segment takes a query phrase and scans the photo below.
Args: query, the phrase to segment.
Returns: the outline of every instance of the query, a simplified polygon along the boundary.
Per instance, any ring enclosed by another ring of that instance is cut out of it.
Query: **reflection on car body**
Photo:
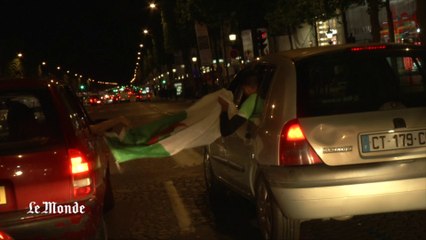
[[[260,95],[264,100],[262,111],[257,117],[257,124],[249,120],[233,134],[222,138],[207,147],[204,160],[205,176],[212,203],[223,197],[223,186],[227,186],[256,202],[259,223],[264,239],[299,239],[301,222],[316,219],[345,219],[357,215],[426,209],[426,72],[426,49],[420,46],[377,44],[373,45],[347,45],[295,50],[269,55],[247,67],[258,72]],[[238,97],[240,85],[239,72],[231,84],[237,106],[242,102]]]

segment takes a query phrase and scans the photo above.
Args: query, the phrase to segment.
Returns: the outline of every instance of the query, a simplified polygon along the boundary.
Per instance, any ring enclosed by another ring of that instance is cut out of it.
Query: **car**
[[[98,105],[103,103],[103,102],[102,98],[98,95],[91,95],[89,96],[88,96],[87,100],[89,105]]]
[[[137,93],[136,96],[136,101],[144,102],[145,101],[151,101],[152,99],[152,97],[151,93],[147,92],[149,93],[145,92],[139,92],[141,93]]]
[[[109,174],[111,155],[102,137],[92,134],[90,130],[91,121],[71,88],[58,82],[33,79],[0,80],[0,230],[8,234],[14,239],[106,239],[106,228],[103,218],[105,212],[113,207],[114,201]]]
[[[242,69],[231,82],[229,89],[233,92],[235,105],[239,106],[243,100],[241,90],[243,72],[254,71],[259,79],[257,104],[261,104],[253,114],[251,119],[229,136],[219,138],[205,148],[204,159],[205,180],[212,206],[219,207],[226,203],[226,193],[231,190],[251,199],[256,205],[259,226],[263,239],[299,239],[302,222],[318,219],[349,219],[353,216],[426,209],[426,50],[424,46],[393,44],[349,44],[343,45],[292,50],[268,55]]]

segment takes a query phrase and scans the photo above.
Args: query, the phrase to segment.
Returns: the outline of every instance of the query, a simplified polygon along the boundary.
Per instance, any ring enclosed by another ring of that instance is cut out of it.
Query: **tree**
[[[390,6],[390,0],[386,0],[385,2],[385,6],[387,14],[388,27],[389,41],[391,42],[395,42],[395,34],[394,30],[393,17]]]

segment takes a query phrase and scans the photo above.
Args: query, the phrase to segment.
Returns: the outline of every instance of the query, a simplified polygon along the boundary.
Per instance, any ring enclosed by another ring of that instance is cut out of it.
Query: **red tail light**
[[[279,153],[280,157],[280,165],[285,166],[310,165],[319,164],[323,163],[312,147],[310,145],[306,139],[302,129],[297,119],[295,119],[288,122],[283,128],[281,132]]]
[[[73,180],[74,197],[80,198],[89,195],[93,190],[93,181],[91,175],[91,166],[82,152],[76,149],[69,149],[68,152],[69,157],[71,166],[71,172]]]
[[[14,239],[7,234],[1,231],[0,232],[0,240],[12,240]]]
[[[350,49],[350,51],[355,52],[364,51],[368,51],[377,50],[386,49],[386,45],[374,45],[372,46],[368,46],[354,47]]]

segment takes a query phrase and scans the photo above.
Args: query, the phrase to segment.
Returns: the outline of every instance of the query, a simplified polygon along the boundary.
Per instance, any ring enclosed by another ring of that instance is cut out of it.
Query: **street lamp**
[[[149,8],[152,9],[156,9],[157,7],[157,5],[153,2],[152,1],[149,5]]]
[[[195,63],[197,62],[197,57],[192,57],[192,62]]]
[[[21,57],[22,59],[23,55],[22,53],[18,53],[17,55],[20,59]]]
[[[142,44],[139,45],[140,48],[143,48],[144,45]],[[144,33],[145,33],[145,30],[144,30]],[[147,32],[147,33],[149,33]],[[147,31],[147,30],[146,31]]]
[[[143,29],[143,32],[146,36],[149,32],[148,29]],[[142,44],[142,46],[143,46],[143,45]]]
[[[229,40],[231,41],[235,41],[236,39],[236,34],[232,34],[234,33],[230,34],[229,35]]]
[[[46,64],[45,60],[44,62],[43,60],[42,65],[45,66]]]

